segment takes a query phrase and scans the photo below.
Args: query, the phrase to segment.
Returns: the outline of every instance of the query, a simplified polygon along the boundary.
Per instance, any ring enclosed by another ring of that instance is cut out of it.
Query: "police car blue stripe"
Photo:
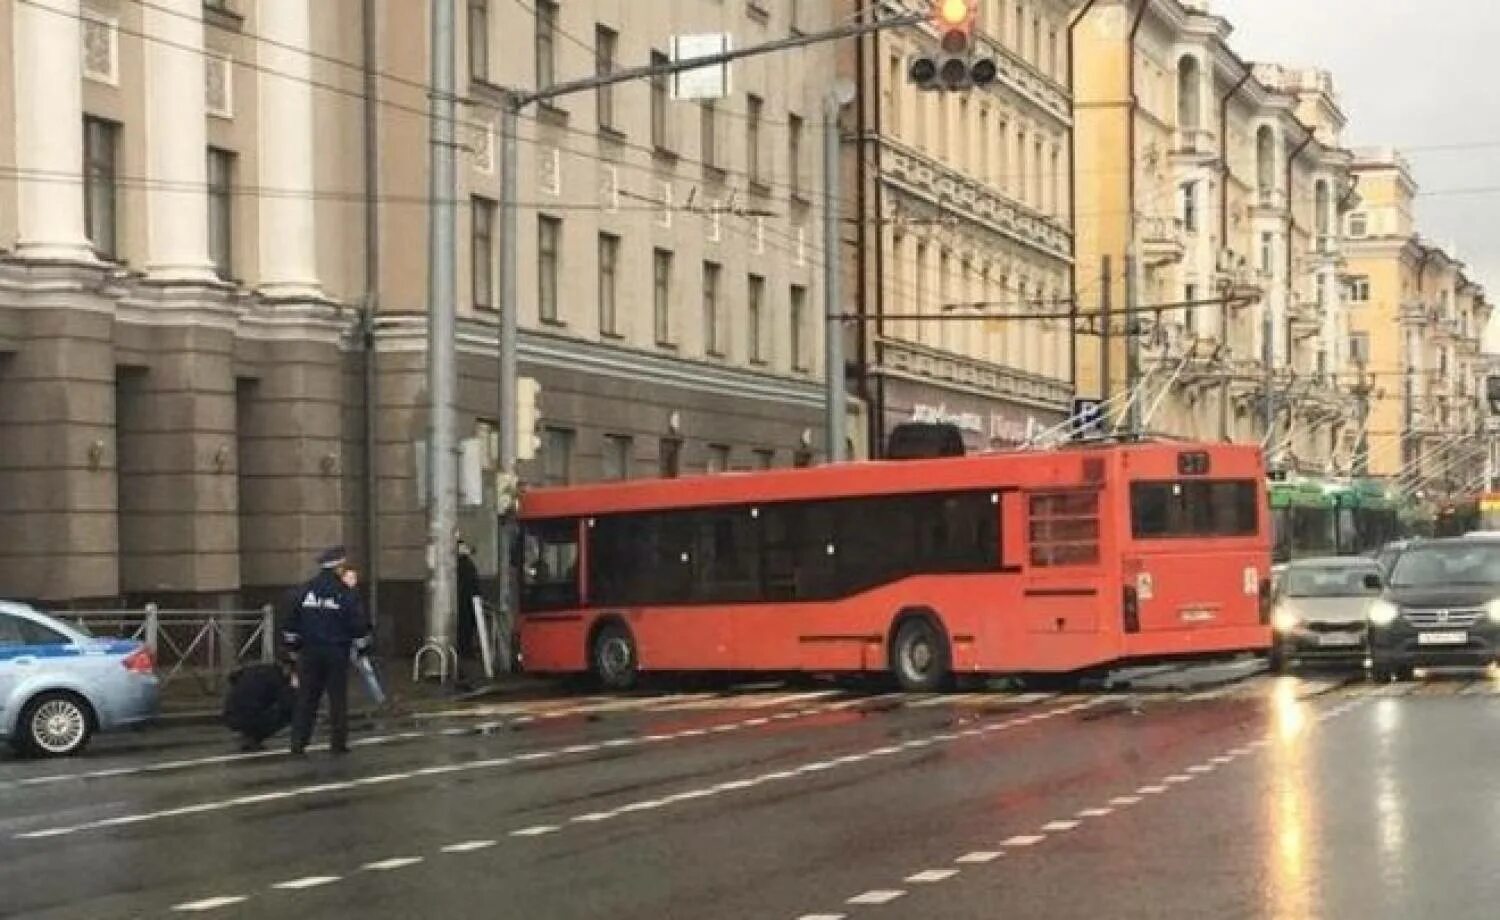
[[[0,646],[0,663],[20,658],[51,659],[82,657],[87,654],[124,657],[141,647],[141,643],[131,640],[119,640],[79,645],[68,643],[55,643],[32,645]]]

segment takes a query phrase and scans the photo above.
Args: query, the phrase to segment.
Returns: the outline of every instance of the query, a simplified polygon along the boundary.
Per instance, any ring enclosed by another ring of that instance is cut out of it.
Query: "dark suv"
[[[1384,595],[1369,607],[1369,640],[1373,677],[1378,681],[1410,678],[1414,667],[1484,667],[1500,659],[1500,537],[1474,536],[1424,541],[1403,549],[1392,562]]]

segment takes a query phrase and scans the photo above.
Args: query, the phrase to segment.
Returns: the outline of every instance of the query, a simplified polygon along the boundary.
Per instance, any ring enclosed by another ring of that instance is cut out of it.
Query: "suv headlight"
[[[1394,622],[1399,615],[1399,608],[1387,600],[1376,600],[1370,605],[1367,615],[1369,622],[1376,626],[1387,626]]]
[[[1493,623],[1500,624],[1500,597],[1487,603],[1486,609],[1489,620]]]
[[[1294,610],[1285,606],[1279,606],[1272,615],[1272,625],[1275,630],[1284,632],[1294,629],[1301,623],[1300,618]]]

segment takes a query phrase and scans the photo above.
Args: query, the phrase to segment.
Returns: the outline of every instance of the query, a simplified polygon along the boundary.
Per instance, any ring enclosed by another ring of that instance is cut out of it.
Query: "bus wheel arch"
[[[946,689],[952,682],[952,648],[951,639],[941,617],[933,609],[926,607],[908,607],[901,610],[893,619],[887,638],[887,662],[889,670],[902,690],[910,692],[928,692]]]
[[[590,672],[598,686],[609,691],[625,691],[633,688],[639,677],[639,663],[638,648],[633,632],[623,618],[615,613],[598,619],[590,630],[585,650]]]

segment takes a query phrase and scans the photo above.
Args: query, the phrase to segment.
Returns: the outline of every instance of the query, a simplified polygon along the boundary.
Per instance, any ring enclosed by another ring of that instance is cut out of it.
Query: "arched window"
[[[1201,85],[1200,68],[1197,58],[1186,54],[1179,61],[1177,71],[1177,111],[1178,127],[1183,131],[1196,131],[1200,126],[1201,113],[1200,96]]]
[[[1275,145],[1274,134],[1270,126],[1261,126],[1257,132],[1257,182],[1261,203],[1269,203],[1273,198],[1276,171],[1274,162],[1275,154]]]

